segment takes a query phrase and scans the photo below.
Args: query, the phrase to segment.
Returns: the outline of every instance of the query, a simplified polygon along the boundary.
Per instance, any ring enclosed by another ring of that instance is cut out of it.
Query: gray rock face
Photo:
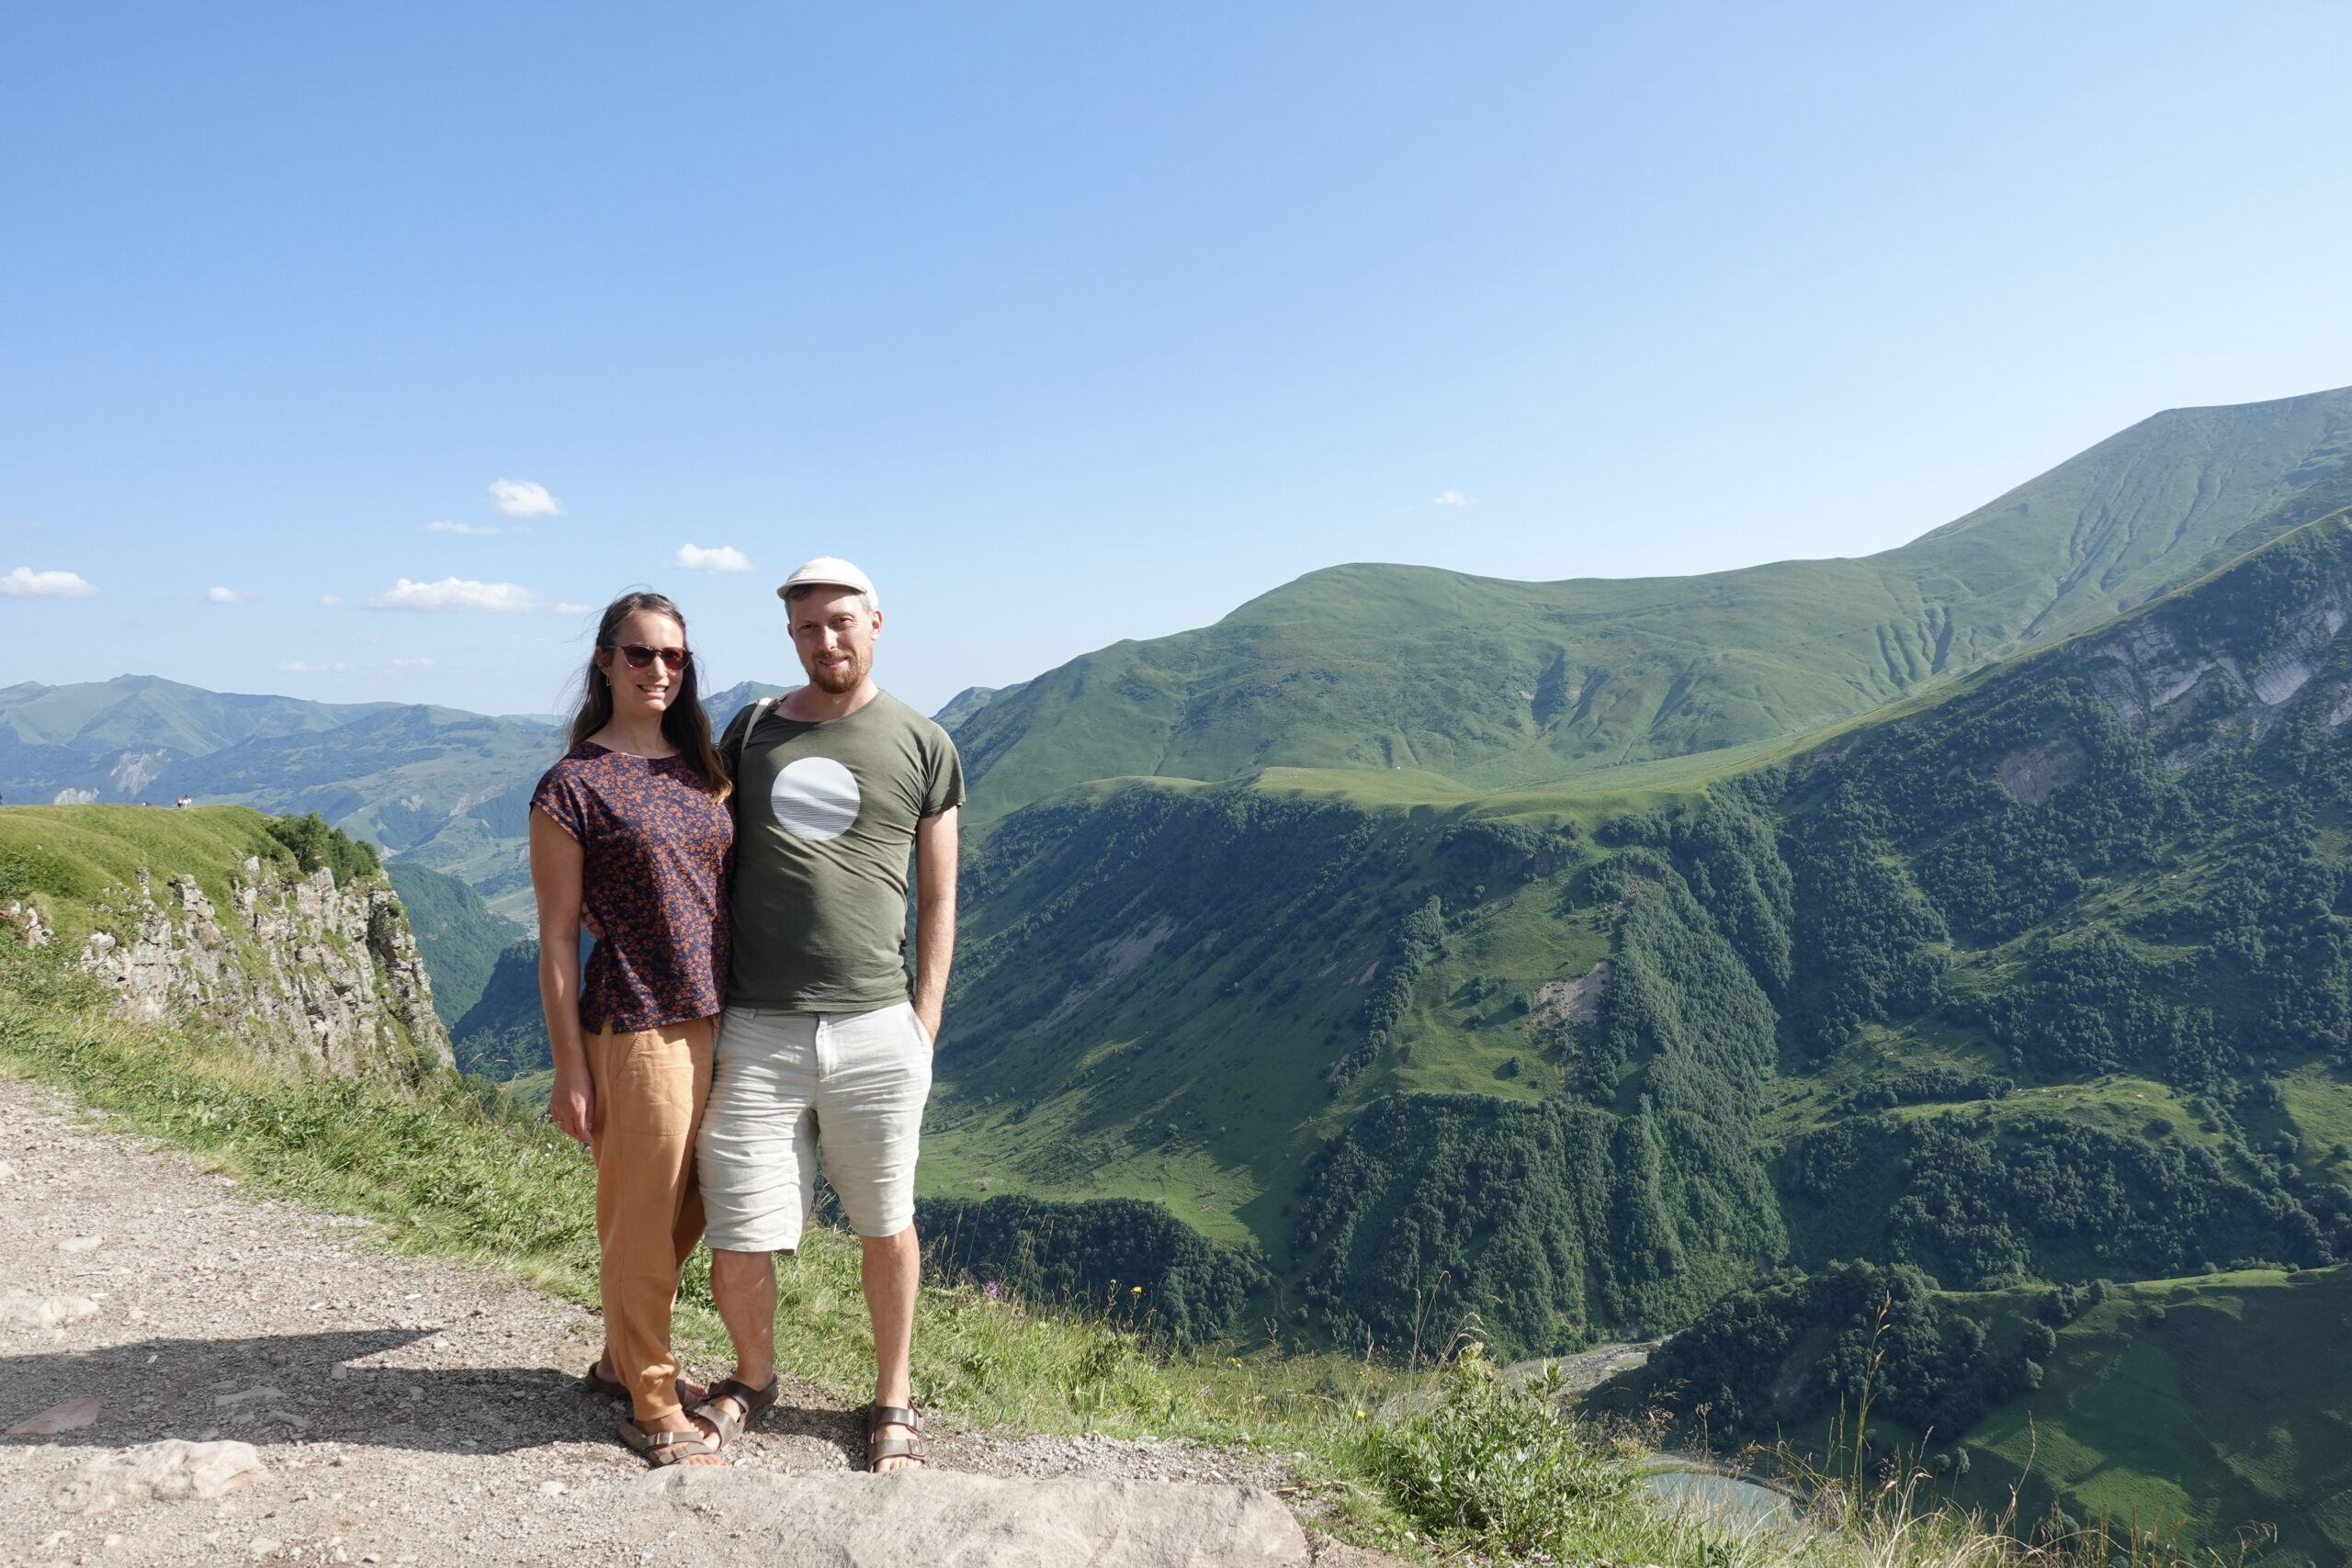
[[[144,872],[136,889],[120,891],[127,931],[93,932],[81,963],[119,993],[116,1012],[149,1021],[199,1013],[265,1058],[339,1074],[405,1074],[420,1058],[454,1066],[449,1041],[431,1005],[430,980],[396,896],[381,878],[351,881],[339,888],[324,867],[307,876],[283,876],[276,865],[250,857],[231,883],[232,908],[220,912],[193,876],[173,876],[160,905],[152,897]]]
[[[726,1540],[735,1532],[761,1544],[761,1561],[797,1568],[1296,1568],[1310,1560],[1298,1523],[1271,1493],[1251,1487],[1072,1479],[1024,1482],[936,1471],[816,1476],[703,1466],[654,1472],[630,1489],[650,1527]]]
[[[236,1441],[196,1443],[169,1439],[98,1456],[86,1462],[51,1492],[51,1505],[61,1512],[88,1515],[140,1502],[218,1498],[261,1476],[265,1467],[257,1450],[251,1444]]]

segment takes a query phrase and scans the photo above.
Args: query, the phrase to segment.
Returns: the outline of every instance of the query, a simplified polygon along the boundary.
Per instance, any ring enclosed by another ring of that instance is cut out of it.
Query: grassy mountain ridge
[[[1148,1200],[1246,1252],[1266,1273],[1250,1309],[1297,1343],[1402,1355],[1471,1321],[1506,1355],[1564,1349],[1600,1332],[1689,1330],[1659,1371],[1690,1419],[1824,1440],[1822,1390],[1875,1388],[1887,1446],[1928,1440],[1983,1501],[2026,1474],[2028,1505],[2180,1528],[2191,1547],[2223,1549],[2243,1522],[2275,1522],[2284,1561],[2332,1561],[2352,1535],[2352,1471],[2336,1354],[2352,1202],[2352,514],[2334,513],[2111,622],[1745,767],[1702,756],[1645,770],[1646,791],[1564,784],[1481,795],[1424,773],[1270,770],[1230,783],[1098,780],[1010,815],[972,852],[967,966],[952,998],[922,1172],[927,1192]],[[1912,1278],[1924,1307],[1875,1373],[1869,1324],[1785,1280],[1859,1278]]]
[[[1213,626],[1147,642],[1124,642],[1080,657],[969,714],[958,728],[978,818],[989,818],[1087,778],[1158,775],[1221,780],[1269,766],[1423,769],[1483,788],[1516,786],[1635,761],[1753,742],[1860,713],[1940,679],[2107,620],[2352,499],[2352,389],[2267,403],[2166,412],[2141,423],[1972,513],[1897,549],[1860,559],[1785,562],[1691,578],[1521,583],[1421,568],[1357,565],[1318,570],[1242,605]]]
[[[1138,780],[1088,784],[1010,818],[977,852],[931,1168],[936,1189],[1160,1197],[1205,1227],[1288,1263],[1333,1321],[1396,1324],[1396,1222],[1374,1215],[1363,1170],[1333,1190],[1387,1241],[1334,1264],[1327,1229],[1298,1217],[1319,1201],[1313,1162],[1384,1100],[1463,1094],[1536,1105],[1564,1095],[1624,1124],[1692,1100],[1677,1075],[1731,1072],[1695,1101],[1757,1100],[1753,1128],[1720,1112],[1664,1136],[1657,1210],[1686,1256],[1910,1257],[1971,1282],[2090,1267],[2149,1275],[2248,1256],[2321,1265],[2352,1246],[2341,1175],[2269,1153],[2289,1122],[2335,1125],[2352,1101],[2339,1077],[2352,1016],[2342,919],[2343,721],[2352,709],[2352,653],[2335,637],[2352,604],[2352,532],[2341,520],[2309,525],[2202,583],[2087,637],[1957,683],[1944,699],[1789,762],[1643,801],[1554,790],[1387,801],[1346,775],[1272,773],[1217,786]],[[1611,1282],[1643,1203],[1606,1221],[1544,1219],[1552,1270],[1606,1234],[1581,1283],[1554,1295],[1561,1324],[1624,1321]],[[2164,1204],[2179,1223],[2165,1230],[2016,1184],[2018,1161],[2059,1181]],[[1417,1147],[1410,1129],[1387,1135],[1380,1159],[1426,1213],[1449,1177],[1395,1166]],[[1735,1041],[1764,1006],[1770,1070],[1742,1080]],[[1917,1173],[1967,1169],[2011,1186],[1975,1201]],[[1459,1254],[1419,1222],[1426,1259],[1476,1273],[1484,1240]],[[1769,1163],[1771,1197],[1727,1221]]]

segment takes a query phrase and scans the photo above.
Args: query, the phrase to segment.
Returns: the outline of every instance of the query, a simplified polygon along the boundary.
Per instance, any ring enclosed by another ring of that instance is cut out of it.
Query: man
[[[884,621],[870,580],[850,562],[822,557],[798,569],[778,590],[807,682],[775,704],[759,703],[739,714],[719,744],[735,764],[737,834],[731,974],[697,1153],[716,1303],[736,1347],[737,1371],[695,1409],[724,1445],[775,1398],[773,1254],[796,1250],[812,1198],[819,1160],[863,1247],[862,1282],[873,1325],[878,1371],[868,1421],[869,1468],[878,1472],[924,1462],[908,1368],[921,1258],[913,1221],[913,1174],[953,947],[961,765],[947,733],[874,684],[871,658]],[[916,974],[910,997],[905,967],[909,847],[917,862]]]

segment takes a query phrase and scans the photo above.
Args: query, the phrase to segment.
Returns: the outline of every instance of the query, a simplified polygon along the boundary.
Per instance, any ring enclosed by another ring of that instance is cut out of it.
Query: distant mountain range
[[[557,727],[538,716],[494,717],[419,704],[325,705],[281,697],[216,694],[149,675],[57,687],[26,683],[0,690],[0,796],[20,803],[167,802],[185,795],[205,804],[243,804],[274,814],[316,812],[350,833],[370,839],[396,860],[456,875],[508,917],[528,910],[527,874],[521,859],[529,792],[561,744]],[[746,681],[707,698],[705,705],[721,726],[745,703],[786,689]]]

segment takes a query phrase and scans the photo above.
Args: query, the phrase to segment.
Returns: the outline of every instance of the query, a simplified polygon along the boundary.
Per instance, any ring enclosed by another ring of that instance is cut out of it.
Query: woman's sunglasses
[[[682,649],[658,649],[640,644],[608,646],[606,651],[618,653],[629,669],[646,669],[658,658],[671,672],[678,672],[684,669],[690,656],[689,650]]]

